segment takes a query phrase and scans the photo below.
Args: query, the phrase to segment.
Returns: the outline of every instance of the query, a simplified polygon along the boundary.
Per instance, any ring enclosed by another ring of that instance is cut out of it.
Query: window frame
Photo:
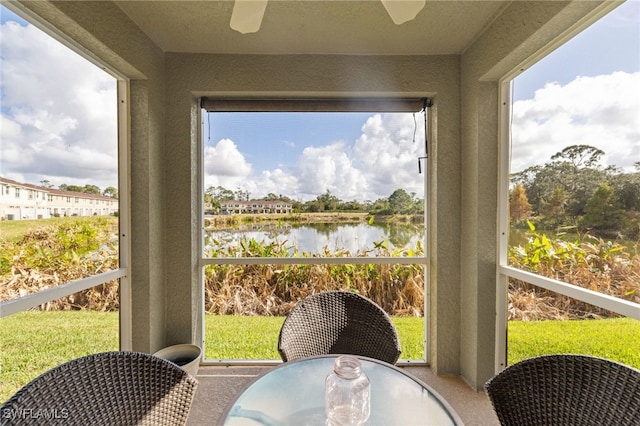
[[[130,121],[129,117],[130,101],[129,80],[124,76],[96,58],[87,54],[85,50],[74,44],[67,38],[23,9],[19,4],[9,2],[2,5],[18,15],[26,21],[89,62],[111,75],[115,81],[117,92],[116,100],[117,116],[117,147],[118,151],[117,168],[119,193],[118,204],[118,220],[119,224],[118,237],[119,268],[73,281],[51,288],[0,303],[0,318],[31,309],[48,302],[115,280],[119,280],[119,322],[120,326],[119,341],[120,350],[132,350],[132,331],[131,290],[129,274],[130,252],[130,215],[129,184],[128,168],[130,139]],[[67,197],[67,203],[72,201]]]
[[[205,268],[209,265],[296,265],[399,264],[419,264],[423,266],[424,299],[423,315],[424,329],[423,342],[424,360],[398,360],[398,365],[430,365],[430,320],[429,299],[430,295],[429,284],[429,243],[431,234],[427,226],[429,215],[429,194],[427,162],[425,160],[425,170],[422,170],[424,191],[424,212],[423,225],[425,229],[423,240],[424,255],[413,257],[321,257],[287,258],[255,257],[245,258],[215,257],[205,257],[204,200],[204,132],[201,133],[198,144],[199,152],[198,188],[200,196],[199,228],[201,232],[199,240],[200,284],[202,317],[200,334],[202,338],[202,348],[206,347],[206,330],[204,306],[205,294]],[[205,123],[204,114],[216,112],[267,112],[271,113],[302,112],[398,112],[413,113],[421,110],[410,111],[406,109],[406,105],[420,105],[426,110],[428,126],[427,145],[435,138],[432,130],[433,114],[431,110],[432,100],[426,97],[407,98],[398,96],[394,98],[372,98],[362,97],[356,100],[343,98],[312,98],[298,99],[294,98],[260,99],[247,98],[225,99],[200,98],[199,123]],[[206,358],[206,350],[200,365],[271,365],[280,364],[279,360],[216,359]],[[429,158],[420,156],[419,160]],[[373,107],[377,104],[383,107]]]
[[[498,215],[497,239],[496,290],[495,355],[494,369],[497,373],[507,367],[508,287],[509,278],[513,278],[533,285],[619,314],[628,317],[640,320],[640,304],[580,287],[569,283],[554,279],[513,267],[508,264],[509,235],[510,229],[509,206],[509,194],[511,147],[511,108],[512,102],[511,85],[514,78],[527,67],[522,66],[502,79],[499,83],[499,97],[500,101],[499,122],[499,142],[498,199],[497,211]],[[542,52],[538,57],[530,59],[528,63],[532,64],[543,56]]]

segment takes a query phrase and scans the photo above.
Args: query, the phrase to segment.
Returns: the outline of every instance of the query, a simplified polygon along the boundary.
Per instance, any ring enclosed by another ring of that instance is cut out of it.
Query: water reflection
[[[288,224],[284,225],[272,224],[248,225],[239,228],[207,231],[206,236],[207,245],[205,249],[206,255],[210,255],[215,251],[236,246],[242,241],[254,240],[262,244],[268,244],[275,243],[287,247],[289,254],[293,254],[296,250],[300,253],[319,254],[335,253],[339,251],[343,254],[360,255],[367,253],[373,256],[376,245],[382,243],[387,245],[390,251],[407,247],[415,248],[424,239],[424,228],[411,224],[387,224],[383,225],[362,223],[315,223],[313,224]]]

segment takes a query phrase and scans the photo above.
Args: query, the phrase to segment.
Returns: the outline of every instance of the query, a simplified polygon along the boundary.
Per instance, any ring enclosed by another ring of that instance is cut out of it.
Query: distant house
[[[62,216],[90,216],[109,215],[117,213],[119,208],[119,200],[101,195],[61,190],[19,182],[0,177],[0,220],[41,219]]]
[[[274,214],[279,213],[290,214],[292,211],[292,204],[279,200],[259,200],[241,201],[231,200],[221,202],[220,211],[221,214]]]

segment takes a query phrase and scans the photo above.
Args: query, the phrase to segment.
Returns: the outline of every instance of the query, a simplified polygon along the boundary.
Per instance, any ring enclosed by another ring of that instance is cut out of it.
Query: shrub
[[[640,303],[640,255],[633,256],[620,244],[587,235],[583,237],[583,241],[568,242],[560,239],[549,239],[546,235],[535,232],[535,227],[529,222],[530,229],[528,241],[524,246],[511,247],[509,251],[509,263],[513,266],[555,279],[605,294]],[[511,279],[509,286],[509,319],[543,319],[615,317],[616,314],[517,280]]]
[[[117,238],[117,223],[100,217],[81,219],[28,231],[22,239],[14,243],[3,242],[0,252],[0,301],[9,300],[117,268],[118,263]],[[90,309],[103,311],[118,309],[118,282],[114,281],[50,302],[39,308],[46,310]]]
[[[328,290],[346,290],[356,292],[372,299],[390,314],[404,316],[422,316],[424,303],[423,267],[419,264],[357,264],[335,265],[330,264],[278,265],[265,264],[261,265],[209,265],[205,270],[205,308],[207,312],[219,314],[260,315],[286,315],[299,300],[310,294]],[[299,253],[293,248],[277,242],[266,244],[251,239],[242,241],[238,246],[214,251],[213,257],[313,257],[311,253]],[[386,244],[382,242],[377,244],[376,256],[420,256],[424,250],[420,247],[390,252]],[[352,256],[347,250],[330,254],[326,249],[323,256],[342,257]],[[368,251],[357,256],[369,256]]]

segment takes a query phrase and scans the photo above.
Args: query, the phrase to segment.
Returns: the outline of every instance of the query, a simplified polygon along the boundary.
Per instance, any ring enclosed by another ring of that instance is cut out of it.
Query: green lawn
[[[206,315],[206,321],[205,340],[206,344],[205,357],[211,359],[246,359],[259,360],[272,359],[281,360],[277,350],[277,338],[285,317],[243,316],[226,316]],[[423,349],[424,333],[423,321],[419,318],[403,318],[393,317],[393,321],[397,328],[402,348],[401,359],[424,359]]]
[[[36,311],[16,314],[0,320],[0,401],[4,401],[25,383],[50,368],[70,359],[92,353],[118,349],[118,314],[87,311],[60,311],[48,312]],[[632,319],[608,319],[602,320],[566,321],[509,322],[509,364],[526,358],[547,353],[583,353],[613,359],[640,369],[640,322]],[[279,359],[276,347],[278,333],[284,317],[243,317],[206,315],[206,357],[213,359]],[[401,359],[422,359],[423,330],[421,318],[393,318],[398,330],[403,348]]]
[[[523,359],[545,354],[558,353],[575,353],[590,354],[618,361],[640,369],[640,321],[628,318],[617,318],[602,320],[543,321],[526,322],[522,321],[513,321],[508,324],[508,363],[512,364]]]
[[[4,401],[23,385],[43,372],[53,367],[71,359],[93,353],[118,349],[118,313],[106,313],[91,311],[33,311],[15,314],[0,320],[0,401]]]
[[[117,224],[118,218],[114,216],[91,216],[85,217],[72,216],[68,217],[56,217],[45,219],[19,220],[6,220],[0,221],[0,239],[5,241],[14,242],[22,238],[27,232],[50,226],[58,226],[62,224],[69,223],[73,224],[81,220],[91,221],[96,220],[99,218],[104,219],[104,218]]]

